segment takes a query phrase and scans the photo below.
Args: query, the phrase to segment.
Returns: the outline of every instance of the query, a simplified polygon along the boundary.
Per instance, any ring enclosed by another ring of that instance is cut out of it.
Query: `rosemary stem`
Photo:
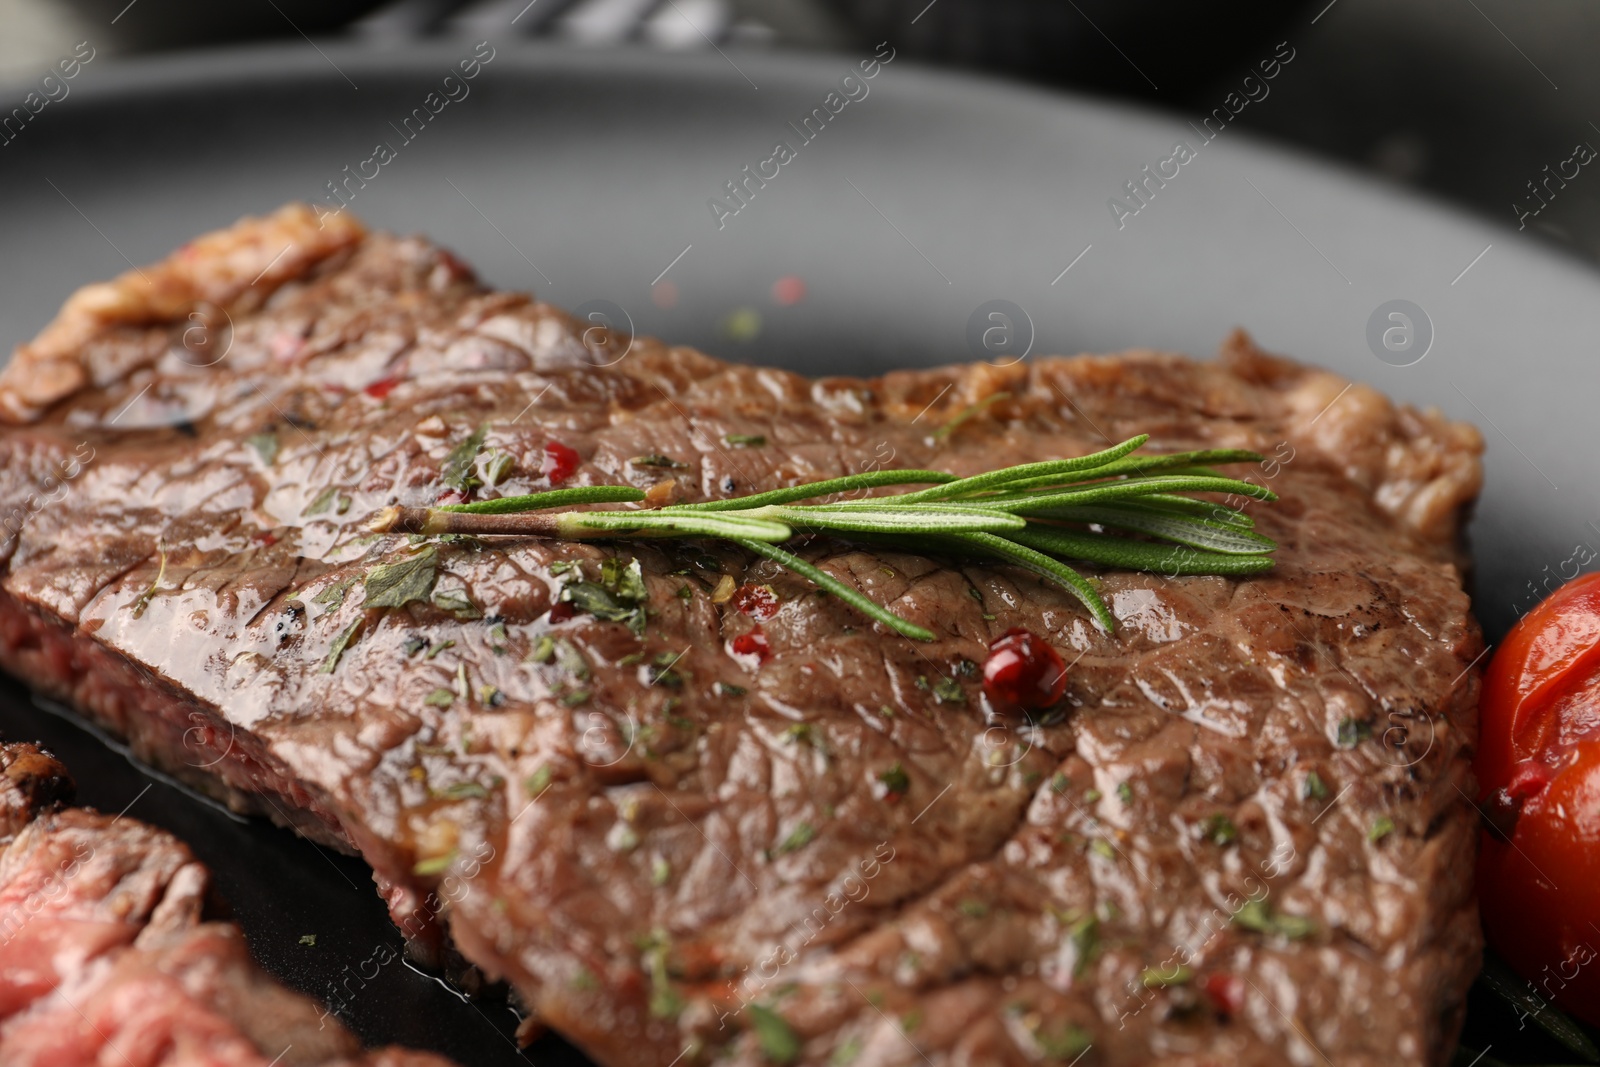
[[[471,535],[506,534],[558,537],[572,536],[562,529],[562,520],[573,513],[526,512],[507,514],[484,514],[455,512],[434,508],[386,507],[377,512],[367,528],[378,533],[410,533],[430,535],[457,534]]]

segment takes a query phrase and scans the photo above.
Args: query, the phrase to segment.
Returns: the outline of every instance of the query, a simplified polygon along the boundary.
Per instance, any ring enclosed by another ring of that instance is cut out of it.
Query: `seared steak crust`
[[[0,801],[8,832],[0,843],[0,1061],[11,1067],[60,1067],[114,1063],[140,1067],[216,1064],[244,1067],[291,1065],[338,1067],[448,1067],[438,1057],[392,1049],[362,1055],[357,1039],[313,1002],[280,986],[253,964],[237,926],[203,919],[210,876],[179,841],[136,821],[57,804],[71,790],[71,779],[59,762],[31,744],[0,743],[0,765],[6,773]]]
[[[1145,351],[818,381],[592,331],[526,296],[488,291],[448,252],[292,210],[244,223],[154,269],[198,295],[203,335],[130,274],[75,305],[0,377],[0,506],[25,520],[5,544],[0,663],[128,737],[145,758],[370,861],[397,921],[427,953],[443,918],[458,949],[602,1063],[1069,1063],[1132,1064],[1425,1064],[1445,1059],[1478,958],[1469,773],[1481,642],[1458,572],[1458,524],[1480,481],[1476,431],[1230,339],[1216,363]],[[1143,431],[1157,448],[1253,447],[1279,503],[1252,511],[1281,548],[1273,572],[1245,580],[1107,572],[1097,578],[1120,629],[1101,633],[1071,597],[1013,569],[816,540],[806,557],[939,636],[923,645],[883,632],[801,580],[717,546],[493,539],[427,544],[364,534],[361,520],[385,504],[426,505],[475,478],[479,497],[547,488],[568,447],[582,460],[566,484],[630,483],[661,501],[713,498],[876,467],[934,467],[960,473],[1085,452]],[[994,637],[1017,625],[1048,637],[1071,665],[1064,704],[1030,722],[987,706],[973,673]],[[565,583],[601,583],[610,559],[641,564],[645,620],[550,614]],[[241,288],[285,239],[297,268]],[[770,585],[777,610],[736,594],[745,585]]]

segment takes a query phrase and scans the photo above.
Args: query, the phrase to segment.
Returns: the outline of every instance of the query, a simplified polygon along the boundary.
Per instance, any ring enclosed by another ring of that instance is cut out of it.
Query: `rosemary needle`
[[[1091,455],[1018,465],[964,478],[931,470],[876,471],[714,501],[643,509],[567,510],[577,505],[640,503],[645,494],[628,486],[589,486],[434,508],[388,507],[377,512],[368,526],[375,531],[431,534],[528,535],[573,540],[670,538],[722,539],[772,560],[811,581],[895,632],[920,640],[934,640],[934,633],[886,609],[854,588],[778,546],[800,534],[816,534],[996,559],[1025,568],[1058,584],[1080,600],[1103,630],[1114,631],[1116,621],[1090,581],[1068,566],[1066,560],[1173,575],[1246,575],[1270,569],[1276,543],[1254,531],[1254,521],[1238,508],[1185,494],[1210,493],[1270,502],[1278,498],[1265,487],[1216,473],[1214,465],[1261,460],[1256,453],[1232,449],[1136,456],[1149,437],[1143,434]],[[838,495],[903,486],[926,488],[838,501]]]

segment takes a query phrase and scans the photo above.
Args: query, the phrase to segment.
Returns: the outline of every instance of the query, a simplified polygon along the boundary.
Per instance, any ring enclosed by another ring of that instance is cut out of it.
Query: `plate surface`
[[[1031,332],[1033,354],[1146,346],[1206,354],[1237,324],[1265,345],[1480,425],[1488,442],[1488,483],[1473,526],[1478,611],[1493,640],[1533,601],[1536,584],[1570,574],[1600,546],[1600,469],[1581,447],[1599,376],[1600,275],[1538,244],[1332,168],[1223,131],[1211,141],[1183,120],[888,63],[807,142],[795,129],[866,56],[813,57],[550,50],[506,45],[408,140],[399,128],[475,47],[465,42],[382,54],[296,46],[85,68],[67,98],[47,106],[0,154],[0,218],[9,254],[0,265],[0,344],[6,350],[38,330],[72,288],[160,256],[192,235],[293,199],[319,200],[347,177],[352,209],[376,227],[423,233],[457,250],[497,286],[530,289],[567,308],[607,300],[644,332],[736,359],[773,363],[812,373],[860,373],[978,358],[968,325],[983,304],[1008,300],[1018,341]],[[299,987],[322,997],[383,945],[396,945],[362,867],[267,827],[242,825],[159,784],[138,797],[147,780],[82,733],[38,711],[15,686],[0,690],[0,731],[54,743],[79,774],[86,801],[175,828],[215,870],[263,962]],[[347,980],[343,1014],[365,1037],[430,1045],[476,1065],[522,1061],[504,1038],[512,1021],[506,1008],[466,1003],[395,962],[366,984]],[[718,218],[707,201],[770,158],[781,141],[793,153],[737,213]],[[1168,176],[1141,207],[1124,190],[1145,169]],[[540,1063],[572,1056],[549,1038],[533,1050]],[[393,150],[387,164],[365,164],[381,142]],[[1391,301],[1409,301],[1406,320],[1388,319]]]

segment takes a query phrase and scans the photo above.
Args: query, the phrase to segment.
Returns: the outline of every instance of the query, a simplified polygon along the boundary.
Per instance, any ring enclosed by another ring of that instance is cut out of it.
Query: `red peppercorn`
[[[559,442],[551,441],[545,446],[541,474],[548,479],[552,486],[560,484],[572,476],[581,462],[581,457],[577,451]]]
[[[771,618],[778,610],[780,602],[774,591],[768,585],[746,584],[736,589],[731,598],[732,605],[741,612],[755,619],[764,620]]]
[[[1244,991],[1244,981],[1238,976],[1225,972],[1217,972],[1206,976],[1202,984],[1203,990],[1218,1014],[1228,1016],[1237,1016],[1243,1007]]]
[[[375,399],[381,400],[387,397],[402,379],[396,376],[391,376],[374,381],[365,387],[363,391],[366,395]]]
[[[728,652],[747,669],[754,669],[766,662],[771,653],[770,644],[765,634],[758,628],[731,640],[728,644]]]
[[[984,665],[983,684],[985,693],[995,704],[1029,709],[1042,709],[1052,706],[1062,698],[1066,685],[1066,668],[1062,657],[1043,639],[1023,628],[1012,628],[994,643]]]
[[[569,620],[576,615],[576,608],[572,603],[563,601],[555,603],[550,609],[547,616],[549,623],[561,623]]]

